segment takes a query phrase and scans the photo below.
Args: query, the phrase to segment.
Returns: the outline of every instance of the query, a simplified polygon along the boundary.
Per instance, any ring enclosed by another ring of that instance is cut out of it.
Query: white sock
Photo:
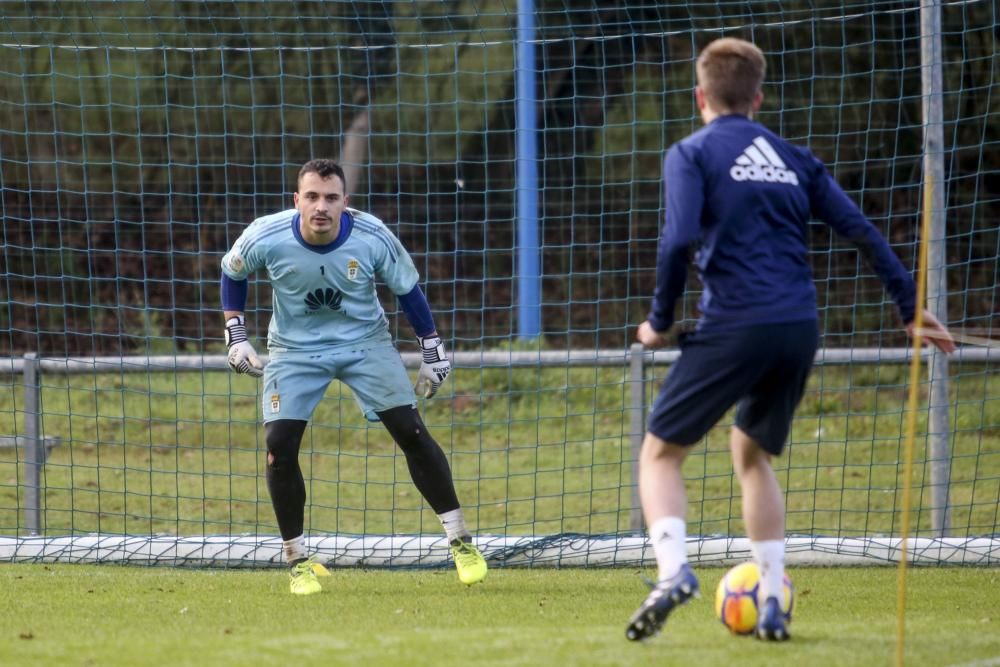
[[[448,541],[450,542],[463,537],[468,537],[470,534],[465,524],[463,510],[459,508],[437,515],[446,533]]]
[[[785,544],[783,540],[768,540],[766,541],[753,541],[750,546],[753,557],[761,572],[758,593],[758,602],[764,602],[770,597],[776,597],[780,604],[783,600],[783,588]]]
[[[658,579],[663,580],[675,575],[687,561],[686,538],[686,522],[683,518],[666,516],[654,521],[649,530],[649,534],[656,558],[658,567]]]
[[[304,535],[299,536],[288,540],[283,541],[283,553],[286,564],[294,561],[308,558],[305,544]]]

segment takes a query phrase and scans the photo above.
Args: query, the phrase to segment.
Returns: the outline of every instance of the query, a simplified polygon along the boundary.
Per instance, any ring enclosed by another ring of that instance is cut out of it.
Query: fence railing
[[[17,447],[23,449],[25,518],[27,533],[39,535],[42,524],[42,471],[48,452],[62,441],[58,434],[42,434],[42,378],[43,374],[72,375],[93,373],[170,372],[190,372],[208,370],[229,370],[225,355],[180,355],[96,357],[41,358],[35,353],[27,353],[22,358],[0,357],[0,374],[21,374],[23,378],[23,430],[21,434],[0,435],[0,447]],[[504,367],[627,367],[629,371],[629,431],[632,478],[631,491],[630,526],[638,531],[643,525],[638,495],[637,460],[645,431],[646,367],[673,363],[679,355],[679,350],[648,351],[636,344],[627,349],[603,350],[486,351],[482,352],[460,351],[452,353],[453,367],[474,369]],[[815,363],[819,365],[855,364],[907,364],[912,357],[912,348],[824,348],[817,352]],[[949,359],[951,363],[976,363],[1000,361],[1000,348],[959,348]],[[405,367],[412,369],[419,367],[421,360],[419,353],[401,354]],[[948,451],[948,433],[931,433],[930,438],[940,440],[937,451]],[[944,533],[946,526],[934,526],[935,532]],[[926,350],[923,357],[929,357],[933,352]],[[934,379],[947,384],[947,378]]]

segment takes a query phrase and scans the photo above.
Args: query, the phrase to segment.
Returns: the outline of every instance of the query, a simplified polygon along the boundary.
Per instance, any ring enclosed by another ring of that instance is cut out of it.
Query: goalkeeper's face
[[[295,206],[300,214],[300,231],[307,242],[320,245],[332,242],[339,232],[340,220],[348,200],[342,180],[334,174],[325,179],[313,171],[302,176],[298,185],[299,189],[294,195]]]

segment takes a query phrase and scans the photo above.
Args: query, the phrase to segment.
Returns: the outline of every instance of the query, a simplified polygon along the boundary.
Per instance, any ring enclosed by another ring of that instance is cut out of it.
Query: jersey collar
[[[322,245],[315,245],[308,242],[302,237],[300,227],[300,213],[296,212],[291,221],[291,225],[293,234],[298,243],[305,248],[313,252],[320,254],[326,254],[338,248],[344,244],[350,236],[353,226],[353,217],[348,211],[344,211],[341,216],[339,234],[332,242]]]

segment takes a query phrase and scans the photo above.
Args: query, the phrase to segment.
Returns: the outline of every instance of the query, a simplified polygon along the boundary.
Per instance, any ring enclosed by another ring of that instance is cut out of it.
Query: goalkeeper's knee
[[[410,406],[401,406],[377,413],[385,427],[404,453],[420,453],[440,447],[430,434],[416,409]]]
[[[298,420],[277,420],[266,423],[267,466],[273,469],[280,469],[287,466],[296,466],[301,440],[307,422]]]

